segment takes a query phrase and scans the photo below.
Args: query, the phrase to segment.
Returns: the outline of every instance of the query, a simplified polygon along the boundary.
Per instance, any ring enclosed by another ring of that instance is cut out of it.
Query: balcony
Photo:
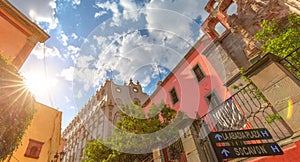
[[[193,125],[194,133],[194,138],[199,146],[198,149],[199,156],[203,151],[208,153],[213,151],[207,135],[211,132],[219,131],[267,128],[272,135],[272,139],[248,141],[246,143],[262,143],[276,142],[283,147],[294,145],[300,137],[300,111],[298,111],[300,107],[300,60],[299,56],[300,52],[300,48],[299,48],[283,58],[270,54],[266,54],[259,60],[245,71],[244,75],[249,79],[250,83],[232,92],[233,95],[227,99],[221,104],[211,110],[206,114],[195,121]],[[225,84],[230,90],[232,85],[236,85],[242,82],[241,75],[235,76]],[[212,159],[213,155],[209,157],[205,159]],[[223,143],[227,145],[231,143]]]
[[[300,53],[300,47],[298,48],[294,51],[288,55],[283,58],[282,57],[279,61],[279,63],[283,66],[299,80],[300,80],[300,57],[299,59]]]
[[[265,142],[277,142],[292,136],[293,132],[285,121],[283,117],[280,116],[276,110],[263,94],[260,94],[257,88],[254,84],[250,83],[239,90],[225,101],[221,104],[213,109],[207,114],[203,116],[200,120],[200,125],[206,125],[206,129],[205,132],[202,131],[202,136],[206,135],[212,131],[212,132],[217,131],[239,130],[246,129],[265,128],[269,130],[272,135],[273,139],[267,140]],[[203,134],[206,132],[207,134]]]

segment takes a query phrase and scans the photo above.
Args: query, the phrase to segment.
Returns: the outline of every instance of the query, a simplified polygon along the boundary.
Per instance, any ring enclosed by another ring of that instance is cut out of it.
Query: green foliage
[[[118,129],[115,129],[113,134],[111,138],[105,141],[99,139],[88,143],[86,149],[85,147],[84,154],[88,157],[84,159],[83,158],[83,162],[93,162],[97,161],[110,162],[114,162],[118,161],[123,162],[131,162],[146,156],[141,154],[128,154],[116,150],[123,150],[121,149],[136,151],[135,149],[145,148],[145,146],[150,148],[154,145],[156,140],[157,142],[156,136],[141,136],[144,134],[148,134],[153,133],[162,129],[171,124],[175,119],[176,115],[176,111],[172,109],[167,105],[162,103],[159,105],[152,105],[149,110],[148,114],[145,113],[141,106],[133,104],[122,106],[121,120],[115,124]],[[142,135],[140,136],[132,136],[132,134],[128,134],[128,132],[132,133],[136,135]],[[179,131],[170,132],[169,130],[168,135]],[[183,117],[183,115],[181,114],[178,116]]]
[[[262,43],[261,49],[262,48],[264,54],[269,53],[269,52],[282,57],[286,56],[297,48],[300,47],[300,16],[295,14],[291,14],[286,17],[279,19],[266,20],[262,21],[261,25],[262,29],[253,37],[258,41]]]
[[[294,51],[300,47],[300,15],[295,14],[291,14],[286,17],[279,19],[266,20],[262,21],[261,26],[262,28],[254,37],[256,40],[262,43],[261,47],[264,54],[269,53],[269,52],[273,54],[281,57],[285,57],[293,52],[292,57],[285,58],[289,62],[288,64],[284,63],[284,66],[290,71],[297,77],[300,78],[300,74],[299,71],[295,71],[294,67],[300,67],[300,61],[299,63],[300,58],[299,51]],[[272,123],[276,120],[283,121],[282,117],[277,113],[273,114],[270,114],[266,116],[267,123]],[[257,95],[260,92],[256,92]]]
[[[267,123],[270,124],[274,122],[276,120],[280,121],[281,122],[285,121],[283,119],[278,112],[274,114],[270,114],[266,116]]]
[[[252,85],[247,88],[243,88],[245,87],[244,84],[240,83],[236,85],[233,85],[232,88],[234,90],[239,90],[244,94],[252,95],[250,96],[259,100],[262,100],[263,102],[267,102],[267,100],[260,90],[259,90],[251,80],[245,73],[245,69],[243,68],[241,68],[240,71],[241,75],[241,79],[247,84],[251,84]]]
[[[14,66],[9,63],[9,61],[0,55],[0,161],[6,159],[14,150],[18,148],[23,136],[33,117],[34,111],[34,99],[30,93],[26,88],[22,77],[18,74],[17,70]]]
[[[114,151],[107,147],[108,146],[103,145],[101,141],[99,140],[94,140],[96,141],[91,141],[87,143],[85,150],[85,155],[89,157],[88,159],[85,159],[82,161],[87,162],[96,162],[103,159],[107,159],[108,157],[106,156],[114,153]]]

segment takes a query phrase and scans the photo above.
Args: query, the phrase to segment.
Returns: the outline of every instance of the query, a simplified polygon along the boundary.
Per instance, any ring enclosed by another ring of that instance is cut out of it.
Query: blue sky
[[[99,86],[103,84],[106,79],[112,78],[118,83],[129,82],[130,78],[141,83],[144,90],[149,94],[154,91],[159,78],[157,65],[164,79],[202,34],[200,30],[201,22],[208,16],[204,10],[207,0],[119,0],[115,1],[95,0],[88,0],[84,1],[78,0],[11,0],[9,1],[51,36],[45,43],[37,45],[20,71],[28,80],[36,79],[34,93],[37,101],[55,108],[63,112],[63,118],[62,127],[65,128]]]

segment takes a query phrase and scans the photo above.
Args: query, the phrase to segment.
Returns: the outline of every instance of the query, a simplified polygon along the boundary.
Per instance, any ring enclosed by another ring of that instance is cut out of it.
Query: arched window
[[[227,11],[227,15],[231,15],[237,13],[237,7],[236,3],[232,3],[228,8]]]
[[[216,9],[219,4],[219,2],[215,2],[213,5],[213,8]]]

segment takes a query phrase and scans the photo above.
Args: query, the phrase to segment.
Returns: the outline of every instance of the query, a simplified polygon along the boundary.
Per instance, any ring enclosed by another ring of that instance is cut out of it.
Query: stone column
[[[181,130],[179,130],[180,135],[184,150],[187,160],[188,161],[194,162],[195,161],[200,162],[200,156],[198,152],[196,144],[193,137],[190,129],[188,128],[186,128],[185,131]]]

